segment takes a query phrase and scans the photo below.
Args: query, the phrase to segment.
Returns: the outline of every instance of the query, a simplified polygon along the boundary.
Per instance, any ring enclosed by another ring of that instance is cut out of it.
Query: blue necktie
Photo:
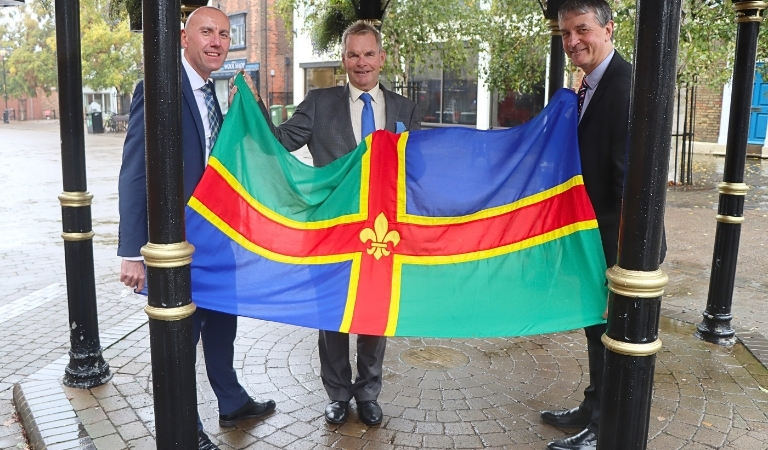
[[[361,140],[366,138],[367,136],[375,131],[375,125],[374,114],[373,109],[371,104],[372,98],[370,94],[364,91],[359,98],[365,103],[362,110],[361,125]]]
[[[206,108],[208,115],[210,131],[210,146],[212,150],[218,135],[220,128],[220,123],[215,107],[215,101],[212,89],[210,84],[207,83],[200,88],[204,95]]]

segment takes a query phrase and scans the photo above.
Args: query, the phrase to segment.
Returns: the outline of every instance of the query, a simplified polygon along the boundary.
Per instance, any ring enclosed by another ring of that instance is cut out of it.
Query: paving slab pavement
[[[246,421],[234,429],[219,429],[215,401],[200,357],[197,369],[199,410],[207,431],[222,448],[509,448],[544,449],[547,441],[567,433],[539,422],[539,409],[576,406],[588,379],[585,342],[581,331],[510,339],[466,340],[390,339],[385,362],[385,384],[380,398],[386,417],[381,426],[369,428],[360,423],[355,413],[345,426],[328,426],[321,417],[327,400],[319,378],[316,331],[249,319],[240,319],[236,355],[240,378],[254,396],[277,400],[277,412],[263,420]],[[669,253],[663,268],[671,277],[663,302],[662,335],[664,346],[657,359],[648,449],[764,449],[768,448],[768,405],[765,336],[768,332],[765,244],[768,225],[768,162],[749,161],[746,182],[755,187],[748,193],[734,296],[734,324],[743,343],[727,349],[703,342],[690,335],[705,306],[714,237],[717,195],[715,186],[722,176],[722,158],[698,155],[694,162],[695,186],[669,188],[666,213]],[[57,198],[62,189],[58,121],[16,122],[0,128],[0,187],[6,195],[0,198],[0,270],[4,276],[0,303],[0,407],[0,448],[23,448],[24,438],[11,401],[15,382],[34,395],[35,383],[57,383],[57,372],[67,360],[68,336],[60,210]],[[109,384],[89,390],[62,389],[86,435],[61,433],[53,436],[73,436],[78,448],[154,448],[151,372],[147,326],[139,323],[131,330],[119,329],[126,318],[141,317],[145,299],[128,292],[117,281],[119,259],[115,255],[117,228],[116,188],[123,134],[85,135],[89,191],[93,194],[94,254],[100,327],[105,356],[115,375]]]

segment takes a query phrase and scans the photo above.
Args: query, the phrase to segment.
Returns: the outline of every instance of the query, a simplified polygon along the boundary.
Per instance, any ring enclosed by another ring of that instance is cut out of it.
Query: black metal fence
[[[696,106],[696,80],[692,83],[682,83],[677,85],[676,108],[676,118],[674,131],[671,135],[674,148],[674,162],[672,182],[676,185],[692,185],[692,180],[693,166],[692,162],[693,148],[693,143],[695,131]]]

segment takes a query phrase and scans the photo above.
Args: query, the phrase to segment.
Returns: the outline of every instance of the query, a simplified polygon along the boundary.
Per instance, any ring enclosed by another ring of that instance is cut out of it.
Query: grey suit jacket
[[[293,116],[276,128],[268,121],[273,133],[287,150],[294,151],[307,144],[316,167],[324,166],[347,154],[357,147],[350,118],[349,89],[347,85],[336,87],[311,90],[306,97],[297,107]],[[413,101],[385,89],[380,84],[385,100],[386,122],[384,129],[396,133],[397,122],[401,122],[409,132],[420,128],[416,105]]]

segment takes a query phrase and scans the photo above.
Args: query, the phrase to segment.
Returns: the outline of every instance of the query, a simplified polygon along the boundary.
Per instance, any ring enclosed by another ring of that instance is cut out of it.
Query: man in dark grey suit
[[[272,127],[274,133],[285,148],[292,152],[307,144],[315,166],[324,166],[354,150],[365,136],[376,129],[385,129],[394,132],[419,129],[419,120],[415,103],[382,87],[377,80],[385,58],[380,35],[376,29],[366,22],[358,21],[347,29],[342,38],[342,60],[350,81],[346,86],[312,90],[298,106],[293,117],[278,127]],[[382,365],[386,344],[386,337],[357,335],[357,377],[353,384],[349,352],[349,334],[330,331],[319,331],[319,349],[322,381],[331,401],[325,410],[325,418],[330,423],[337,424],[346,422],[348,403],[355,397],[359,417],[366,425],[376,425],[382,421],[382,412],[377,400],[382,384]]]
[[[632,67],[614,50],[612,41],[614,25],[610,7],[605,0],[569,0],[560,7],[558,14],[565,52],[576,66],[586,73],[579,92],[579,118],[578,135],[584,184],[596,214],[607,268],[617,262],[619,222],[623,192],[627,143],[629,105]],[[542,411],[541,416],[544,421],[559,427],[584,429],[574,436],[548,443],[549,450],[595,449],[597,442],[605,347],[600,339],[607,329],[605,323],[584,328],[588,345],[590,384],[584,391],[584,401],[576,408],[560,411]]]

